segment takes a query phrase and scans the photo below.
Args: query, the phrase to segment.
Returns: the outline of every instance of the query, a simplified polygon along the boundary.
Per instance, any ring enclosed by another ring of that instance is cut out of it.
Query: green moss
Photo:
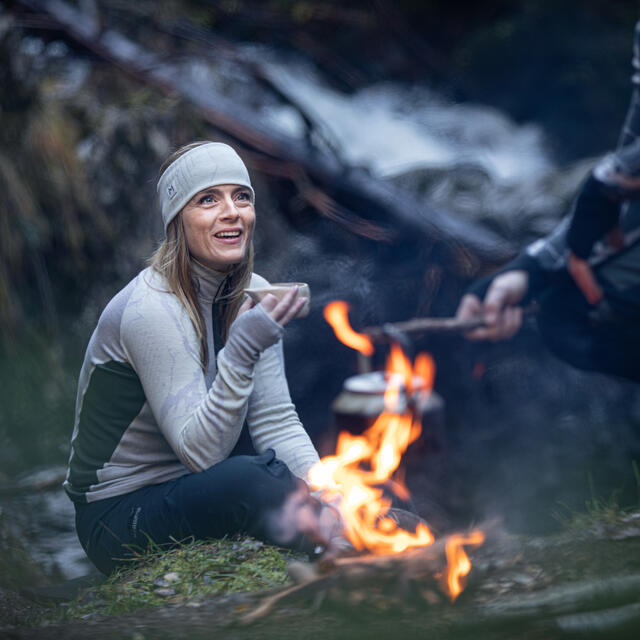
[[[287,583],[286,559],[289,552],[247,537],[183,544],[167,552],[156,548],[139,557],[131,566],[124,566],[107,579],[103,584],[84,593],[76,600],[63,608],[62,616],[64,620],[91,617],[98,611],[105,615],[117,615],[130,612],[136,609],[197,600],[206,596],[245,591],[254,591],[277,587]]]

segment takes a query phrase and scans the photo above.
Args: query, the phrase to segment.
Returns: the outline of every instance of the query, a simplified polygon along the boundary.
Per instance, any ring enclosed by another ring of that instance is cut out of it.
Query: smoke
[[[301,485],[297,490],[287,496],[282,506],[267,513],[265,520],[265,525],[268,538],[279,545],[313,553],[318,546],[327,546],[328,540],[321,531],[321,513],[323,509],[321,502],[309,495],[306,485]]]
[[[310,495],[306,485],[301,485],[296,491],[288,495],[282,506],[267,513],[265,520],[266,537],[278,545],[302,551],[312,555],[317,555],[329,549],[345,548],[349,545],[344,537],[343,525],[337,510]]]

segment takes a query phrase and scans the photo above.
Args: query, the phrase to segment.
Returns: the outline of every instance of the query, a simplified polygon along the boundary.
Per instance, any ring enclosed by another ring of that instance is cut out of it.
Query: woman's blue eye
[[[239,192],[237,195],[238,198],[247,201],[251,201],[251,195],[248,193],[250,192],[242,191],[244,192]]]
[[[209,194],[210,195],[205,195],[200,198],[199,197],[198,203],[201,204],[208,204],[213,202],[213,196]]]

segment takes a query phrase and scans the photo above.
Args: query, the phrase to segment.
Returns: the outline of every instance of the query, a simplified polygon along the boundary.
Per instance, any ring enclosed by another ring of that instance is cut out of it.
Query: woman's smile
[[[232,229],[227,229],[219,231],[214,234],[214,237],[228,244],[232,244],[235,242],[239,242],[242,235],[242,229],[238,228]]]

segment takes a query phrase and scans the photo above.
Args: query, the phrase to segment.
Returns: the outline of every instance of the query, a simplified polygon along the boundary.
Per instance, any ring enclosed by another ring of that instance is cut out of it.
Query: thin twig
[[[485,321],[481,318],[470,320],[463,320],[453,317],[449,318],[416,318],[406,321],[394,323],[386,323],[379,327],[367,327],[362,331],[375,341],[387,341],[389,337],[395,333],[448,333],[453,334],[464,333],[483,326]]]

